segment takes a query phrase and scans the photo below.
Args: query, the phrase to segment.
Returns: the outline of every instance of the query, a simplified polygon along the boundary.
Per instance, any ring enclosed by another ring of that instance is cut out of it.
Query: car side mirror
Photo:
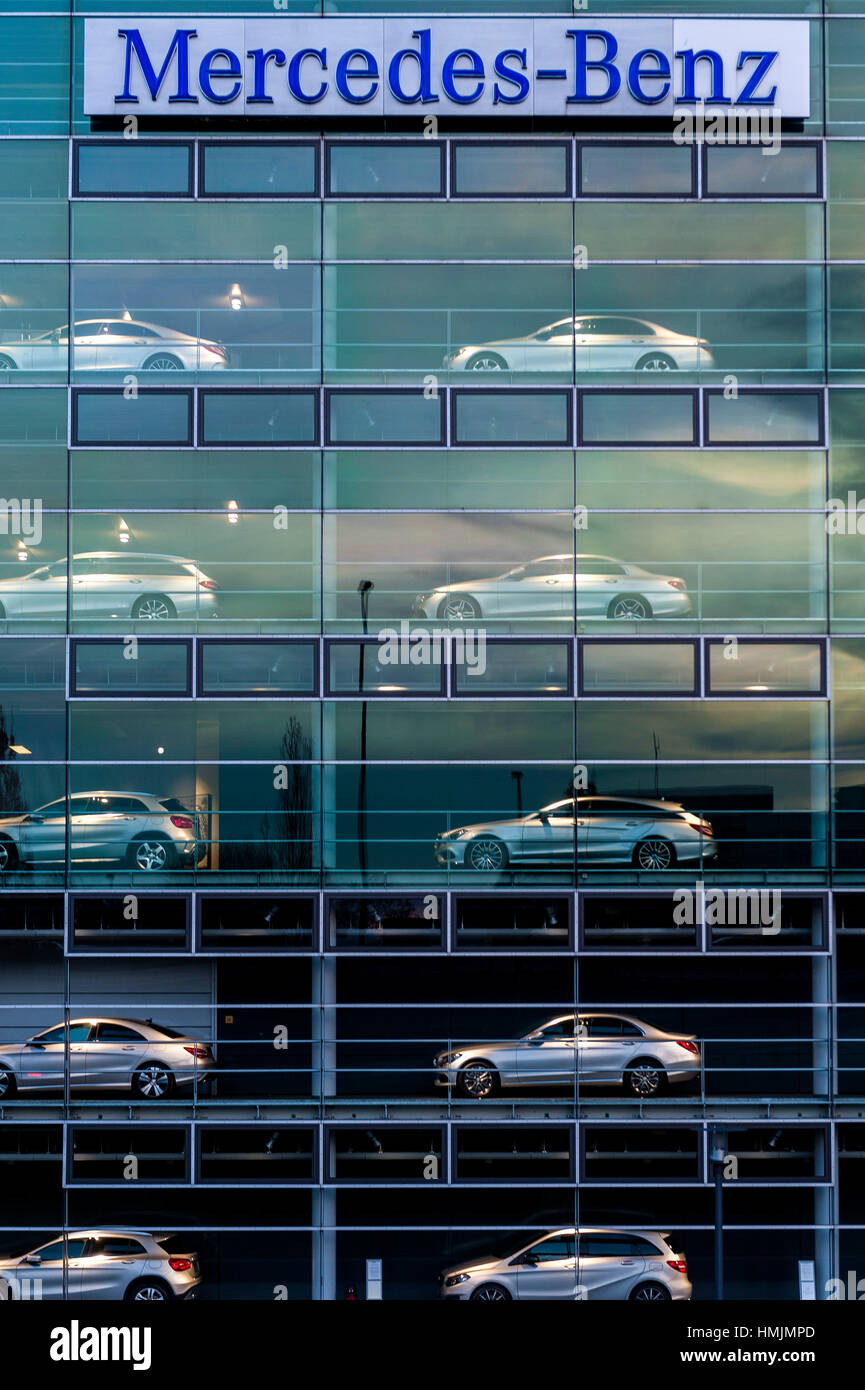
[[[542,824],[547,825],[550,823],[550,816],[548,812],[544,811],[540,811],[536,814],[538,815],[538,819]]]
[[[26,1255],[26,1263],[37,1266],[42,1264],[42,1256],[37,1253]]]
[[[538,1031],[528,1035],[527,1040],[530,1044],[537,1045],[544,1041],[544,1036],[542,1032]]]
[[[41,815],[34,813],[29,813],[24,819],[24,823],[41,823],[44,819]]]
[[[527,1252],[522,1256],[521,1263],[530,1266],[537,1266],[540,1261],[540,1257],[535,1253],[531,1252]]]

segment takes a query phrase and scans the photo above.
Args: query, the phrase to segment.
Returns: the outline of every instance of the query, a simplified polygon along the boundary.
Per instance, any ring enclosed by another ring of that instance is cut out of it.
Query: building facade
[[[714,1298],[715,1174],[723,1184],[724,1295],[748,1300],[848,1296],[865,1270],[865,960],[861,911],[865,881],[865,162],[865,20],[844,4],[793,3],[778,13],[718,4],[695,28],[697,6],[603,5],[603,17],[551,0],[521,4],[228,0],[207,6],[9,0],[0,24],[0,1259],[62,1243],[41,1265],[45,1296],[89,1296],[92,1260],[76,1232],[173,1232],[176,1249],[199,1253],[202,1299],[438,1298],[440,1273],[570,1228],[599,1228],[608,1239],[522,1265],[511,1296],[625,1297],[652,1280],[610,1273],[618,1232],[668,1232],[700,1299]],[[698,125],[707,107],[756,117],[746,130]]]

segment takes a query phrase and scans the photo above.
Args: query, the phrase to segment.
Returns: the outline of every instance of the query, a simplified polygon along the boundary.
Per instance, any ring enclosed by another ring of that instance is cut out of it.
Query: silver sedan
[[[620,1085],[639,1100],[652,1098],[674,1083],[694,1083],[699,1077],[702,1062],[699,1047],[692,1035],[666,1032],[630,1015],[599,1013],[564,1014],[546,1021],[517,1040],[463,1044],[434,1058],[436,1086],[451,1088],[468,1098],[485,1099],[504,1087],[563,1085]]]
[[[673,1247],[670,1234],[655,1231],[568,1227],[547,1232],[544,1236],[527,1243],[524,1238],[507,1252],[467,1260],[444,1271],[440,1277],[441,1298],[506,1302],[512,1299],[552,1299],[626,1301],[687,1301],[692,1295],[685,1255]]]
[[[211,619],[217,616],[217,584],[192,561],[183,557],[142,552],[103,551],[82,552],[72,557],[71,574],[66,557],[25,573],[0,579],[0,620],[66,620],[67,594],[71,593],[72,616],[77,619],[114,619],[152,622],[176,619]]]
[[[679,804],[661,800],[629,799],[604,796],[577,797],[576,806],[572,798],[556,802],[522,817],[465,825],[441,833],[433,843],[436,862],[447,868],[465,867],[487,872],[501,872],[510,865],[572,864],[624,863],[649,872],[668,869],[679,863],[703,863],[718,856],[711,823]]]
[[[533,617],[573,620],[576,609],[576,617],[639,621],[654,617],[681,618],[691,614],[691,602],[684,579],[656,573],[610,556],[566,554],[542,557],[498,575],[443,585],[415,598],[412,610],[413,617],[458,622],[470,622],[485,618],[518,620]]]
[[[150,322],[117,318],[79,321],[73,326],[71,366],[73,370],[119,370],[136,371],[219,370],[228,367],[228,354],[223,345],[213,340],[200,338]],[[65,326],[28,338],[0,344],[0,370],[66,371],[69,352],[69,328]]]
[[[568,373],[589,370],[633,370],[663,372],[679,369],[691,371],[714,368],[715,364],[707,340],[679,333],[651,321],[610,314],[598,314],[562,319],[524,336],[462,346],[455,353],[445,356],[443,365],[455,370],[482,371],[540,371],[548,373]]]
[[[0,1260],[0,1300],[100,1300],[155,1301],[189,1300],[195,1297],[201,1282],[197,1252],[175,1253],[167,1247],[178,1242],[175,1236],[132,1229],[102,1228],[70,1231],[64,1239],[61,1235],[21,1256]]]
[[[62,1090],[67,1059],[71,1087],[78,1089],[130,1089],[139,1099],[163,1099],[178,1086],[208,1080],[214,1065],[211,1047],[195,1038],[151,1022],[122,1018],[85,1018],[54,1026],[19,1043],[0,1044],[0,1102],[19,1092]]]

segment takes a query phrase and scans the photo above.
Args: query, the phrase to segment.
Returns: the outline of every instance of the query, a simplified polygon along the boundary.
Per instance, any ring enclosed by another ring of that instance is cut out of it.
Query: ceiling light
[[[227,519],[230,524],[237,524],[239,519],[239,510],[237,501],[231,500],[226,503]]]
[[[231,287],[229,291],[229,303],[232,310],[238,311],[242,309],[244,305],[243,295],[239,284],[235,283]]]
[[[31,750],[22,744],[10,744],[9,747],[10,751],[18,755],[31,755]]]

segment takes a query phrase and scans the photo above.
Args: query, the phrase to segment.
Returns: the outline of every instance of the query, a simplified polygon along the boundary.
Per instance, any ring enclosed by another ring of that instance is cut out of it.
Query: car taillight
[[[710,822],[703,820],[698,820],[698,827],[702,834],[710,837],[713,836],[713,829]]]
[[[187,815],[171,815],[170,820],[171,824],[180,829],[195,829],[193,818]]]
[[[184,1050],[191,1055],[199,1059],[207,1059],[210,1055],[209,1048],[198,1045],[193,1046],[184,1046]]]
[[[168,1262],[171,1269],[175,1272],[186,1272],[192,1268],[192,1260],[185,1258],[170,1258]]]
[[[208,589],[216,589],[217,585],[213,580],[206,578],[199,578],[198,582],[200,587]]]
[[[685,582],[680,579],[671,579],[666,581],[669,588],[670,587],[681,591],[686,588]]]
[[[696,1054],[698,1051],[698,1047],[693,1041],[685,1040],[676,1040],[678,1046],[691,1053]]]
[[[228,357],[225,349],[223,346],[216,344],[202,344],[206,351],[218,356],[224,360]]]
[[[666,1263],[673,1269],[683,1275],[687,1274],[687,1264],[684,1258],[667,1260]]]

